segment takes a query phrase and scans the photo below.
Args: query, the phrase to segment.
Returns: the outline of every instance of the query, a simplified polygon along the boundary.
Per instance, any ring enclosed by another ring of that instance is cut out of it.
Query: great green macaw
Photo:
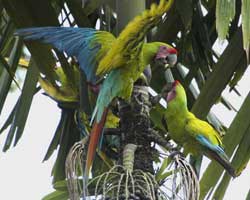
[[[179,81],[175,81],[172,85],[171,90],[166,94],[167,107],[164,114],[168,129],[170,133],[170,137],[178,144],[182,145],[184,148],[184,153],[190,153],[195,156],[204,155],[208,156],[210,158],[215,160],[221,164],[230,175],[234,177],[236,176],[235,171],[231,165],[229,160],[222,146],[221,138],[218,132],[208,123],[199,119],[192,113],[188,111],[187,104],[187,100],[185,91],[183,87]]]
[[[59,50],[64,51],[70,56],[75,56],[78,60],[81,69],[85,72],[87,79],[91,84],[95,84],[105,76],[101,86],[94,111],[92,117],[95,121],[90,135],[90,139],[88,149],[86,165],[86,172],[88,176],[94,157],[98,143],[102,133],[108,111],[108,107],[114,98],[118,97],[128,101],[130,100],[134,82],[138,79],[147,65],[156,62],[160,65],[165,66],[166,64],[175,65],[177,58],[177,51],[169,45],[161,42],[144,43],[144,39],[147,32],[160,22],[164,13],[168,11],[174,0],[161,0],[159,5],[152,4],[150,9],[145,11],[140,15],[134,18],[116,38],[110,33],[105,31],[100,31],[90,28],[80,28],[46,27],[21,29],[17,31],[17,35],[23,36],[25,40],[39,40],[45,43],[51,44]]]

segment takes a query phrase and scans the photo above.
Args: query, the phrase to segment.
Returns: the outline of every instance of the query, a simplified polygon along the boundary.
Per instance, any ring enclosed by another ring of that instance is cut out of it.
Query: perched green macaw
[[[184,153],[190,153],[195,156],[204,155],[208,156],[210,158],[215,160],[221,164],[230,175],[234,177],[236,176],[235,171],[231,165],[229,160],[222,146],[221,138],[217,131],[208,123],[199,119],[192,113],[188,111],[187,104],[187,100],[185,91],[183,87],[179,81],[175,81],[172,86],[171,90],[166,94],[167,107],[165,111],[164,115],[171,138],[178,144],[182,145],[184,148]]]
[[[102,132],[108,111],[108,107],[114,98],[118,97],[128,101],[130,100],[134,82],[138,79],[147,65],[155,62],[159,65],[165,66],[166,64],[171,65],[175,65],[177,58],[177,52],[174,48],[167,44],[160,42],[145,43],[144,39],[148,31],[150,30],[162,20],[162,15],[169,10],[174,0],[160,0],[159,5],[153,4],[149,10],[145,10],[142,14],[134,18],[116,38],[110,33],[105,31],[100,31],[90,28],[80,28],[46,27],[21,29],[16,32],[16,35],[21,35],[27,40],[39,40],[45,43],[51,44],[59,50],[64,51],[70,56],[75,56],[79,62],[81,70],[85,72],[88,82],[93,85],[103,80],[102,84],[100,88],[95,108],[91,119],[95,121],[90,135],[85,172],[88,176]]]

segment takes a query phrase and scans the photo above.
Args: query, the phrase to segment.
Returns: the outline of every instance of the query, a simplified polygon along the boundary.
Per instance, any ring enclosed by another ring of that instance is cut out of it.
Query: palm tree
[[[24,42],[19,38],[13,36],[14,31],[18,28],[41,26],[66,26],[95,27],[111,32],[116,35],[130,20],[156,0],[139,1],[111,0],[104,1],[100,0],[83,1],[79,0],[40,0],[36,1],[28,0],[0,0],[0,70],[0,114],[4,105],[7,95],[12,90],[11,83],[17,88],[22,85],[21,94],[14,108],[0,130],[0,134],[9,127],[3,151],[7,151],[12,144],[16,145],[25,131],[25,126],[32,100],[39,90],[43,90],[58,106],[62,111],[59,124],[45,156],[44,160],[49,159],[54,150],[59,146],[57,157],[53,170],[53,185],[59,189],[43,199],[67,199],[69,195],[74,199],[80,198],[78,192],[82,187],[82,180],[76,180],[71,176],[74,171],[80,176],[82,172],[82,156],[78,155],[79,150],[85,152],[86,141],[81,133],[88,132],[89,127],[81,127],[81,123],[87,125],[93,109],[93,97],[88,93],[86,79],[79,69],[75,58],[69,58],[64,54],[48,46],[33,42]],[[212,106],[219,102],[235,113],[234,108],[227,99],[221,95],[225,89],[240,95],[236,85],[247,69],[250,38],[250,12],[248,12],[250,1],[246,0],[239,1],[217,0],[206,1],[202,0],[175,0],[174,4],[164,20],[148,34],[147,41],[159,40],[174,45],[179,51],[177,67],[172,70],[173,77],[180,80],[186,89],[189,101],[189,108],[199,117],[207,120],[219,130],[226,133],[223,139],[227,154],[232,158],[232,163],[239,175],[249,162],[250,152],[249,120],[248,115],[250,107],[250,92],[230,126],[226,127],[211,111]],[[121,160],[116,155],[126,148],[127,142],[119,143],[119,129],[125,130],[132,124],[121,117],[120,128],[113,124],[106,130],[107,134],[102,150],[104,154],[98,153],[93,168],[93,178],[89,188],[90,194],[94,194],[102,175],[114,169],[113,162],[121,164]],[[129,157],[128,168],[132,165],[139,175],[153,184],[152,195],[165,181],[170,176],[172,168],[168,172],[164,171],[170,161],[155,146],[152,155],[135,153],[135,147],[129,146]],[[223,169],[214,162],[211,162],[200,179],[200,200],[210,195],[210,198],[223,199],[224,195],[231,180],[227,174],[223,174]],[[161,121],[162,108],[158,105],[153,109],[146,107],[152,111],[144,120],[150,120],[150,126],[159,136],[156,143],[162,145],[167,144],[167,138],[164,137],[166,130]],[[163,70],[158,70],[152,66],[152,78],[149,86],[159,93],[166,82]],[[189,166],[188,162],[177,156],[174,161],[178,170],[182,169],[180,164],[184,162],[185,166]],[[24,80],[16,80],[15,74],[21,69],[27,70]],[[220,52],[215,47],[221,39],[226,41],[225,49]],[[157,162],[161,157],[165,158],[157,172],[153,168],[153,161]],[[172,188],[171,197],[177,198],[178,188]],[[147,95],[139,99],[144,105],[148,100]],[[187,198],[191,194],[185,190],[182,195]],[[31,53],[31,58],[27,54],[24,44]],[[66,183],[66,176],[69,181],[67,190]],[[136,162],[131,164],[134,155]],[[148,164],[141,167],[140,162]],[[167,195],[160,197],[167,200]],[[194,188],[193,193],[199,193]],[[156,175],[153,179],[150,174]],[[141,152],[147,152],[144,148]],[[115,121],[119,120],[114,116]],[[119,168],[119,173],[123,170]],[[137,139],[141,139],[139,135]]]

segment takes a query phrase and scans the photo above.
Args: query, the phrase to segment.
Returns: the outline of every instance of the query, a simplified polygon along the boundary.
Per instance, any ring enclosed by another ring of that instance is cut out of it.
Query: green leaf
[[[16,80],[15,77],[14,73],[15,73],[17,67],[17,65],[14,67],[10,67],[10,63],[9,65],[4,58],[0,55],[0,64],[3,68],[4,66],[4,68],[8,74],[7,78],[8,77],[10,77],[11,81],[13,80],[16,84],[18,87],[19,88],[20,88],[19,85]],[[16,69],[15,70],[15,71],[12,71],[12,68]],[[2,76],[4,76],[3,74]]]
[[[164,126],[163,121],[162,121],[164,116],[165,110],[165,108],[159,104],[158,103],[155,107],[150,110],[150,118],[152,121],[156,129],[157,128],[158,128],[162,130],[163,131],[167,132],[167,127]]]
[[[93,27],[93,26],[89,18],[88,19],[88,14],[84,11],[87,9],[83,9],[80,1],[76,0],[66,0],[66,2],[77,24],[82,27]]]
[[[66,115],[61,115],[61,118],[56,130],[53,138],[49,146],[46,154],[43,160],[44,161],[48,160],[52,154],[56,149],[60,142],[61,135],[63,127],[66,121]]]
[[[228,33],[228,30],[230,22],[231,22],[235,15],[235,0],[217,0],[216,3],[216,28],[220,39],[225,39]]]
[[[238,113],[234,119],[227,132],[223,139],[223,143],[225,147],[226,152],[229,157],[232,155],[235,149],[242,140],[243,142],[244,135],[247,131],[250,125],[249,115],[250,109],[250,93],[249,93],[240,109]],[[208,193],[211,189],[213,189],[218,182],[222,174],[223,170],[223,169],[219,164],[214,161],[212,161],[209,165],[204,174],[200,182],[201,191],[200,196],[201,199],[205,199],[204,198]]]
[[[250,189],[247,195],[246,200],[250,200]]]
[[[158,183],[162,181],[173,173],[174,172],[170,171],[164,172],[167,168],[171,162],[173,160],[169,157],[168,157],[164,158],[164,159],[161,166],[160,165],[160,169],[157,172],[155,178],[156,176],[156,180]]]
[[[16,81],[15,80],[14,75],[18,65],[18,61],[21,55],[22,49],[22,43],[21,41],[17,39],[11,52],[10,58],[9,59],[9,63],[6,62],[4,58],[0,55],[0,66],[1,66],[6,70],[3,70],[0,79],[0,114],[1,112],[6,99],[8,93],[10,89],[11,83],[14,80],[17,85],[18,85]]]
[[[91,93],[91,91],[89,91],[88,86],[86,79],[86,77],[84,73],[82,72],[80,72],[79,89],[79,93],[80,99],[79,104],[80,102],[80,107],[79,105],[80,111],[86,112],[85,113],[89,116],[91,116],[92,110],[90,101],[90,97],[89,93]]]
[[[164,22],[159,25],[158,30],[154,35],[153,33],[152,41],[164,41],[169,43],[170,44],[175,40],[178,32],[183,29],[183,28],[182,24],[178,23],[176,23],[177,21],[179,22],[181,21],[181,17],[179,13],[177,12],[176,11],[176,7],[177,1],[174,1],[173,5],[169,12],[168,11],[168,16]]]
[[[21,138],[28,115],[33,98],[33,97],[36,92],[36,87],[39,73],[37,67],[33,62],[31,59],[30,65],[27,71],[24,84],[22,89],[22,93],[20,97],[20,101],[16,112],[15,121],[18,128],[16,134],[15,141],[14,145],[16,145],[20,138]]]
[[[250,0],[242,0],[242,22],[243,38],[243,46],[246,51],[248,57],[249,52],[250,40]]]
[[[234,155],[232,162],[232,164],[236,170],[236,174],[239,175],[245,168],[249,161],[250,155],[250,125],[246,131],[245,131],[244,135],[241,140],[238,147],[236,152]],[[225,174],[224,174],[223,178],[215,192],[213,199],[220,200],[222,200],[225,194],[227,188],[231,179],[231,178],[227,173]]]
[[[0,134],[5,130],[6,130],[7,127],[8,129],[9,124],[10,126],[15,116],[17,107],[19,101],[17,101],[17,102],[10,114],[0,130]]]
[[[3,1],[3,3],[7,13],[18,28],[23,27],[39,26],[43,26],[47,25],[55,26],[59,25],[57,17],[58,17],[54,12],[49,1],[38,1],[40,2],[34,1],[25,2],[18,0],[14,0],[10,1]],[[55,60],[48,46],[42,45],[34,42],[30,43],[25,43],[32,54],[32,56],[40,72],[44,74],[51,82],[54,82],[57,78],[54,72]],[[43,16],[42,18],[38,16]]]
[[[229,82],[230,90],[230,91],[233,90],[244,74],[247,69],[248,65],[247,64],[247,59],[244,58],[246,56],[243,56],[243,59],[242,58],[234,74],[233,79]]]
[[[111,168],[112,164],[111,165],[110,167],[110,164],[107,165],[105,161],[103,159],[104,157],[99,156],[103,154],[101,153],[99,153],[95,158],[93,164],[91,171],[91,172],[93,176],[93,177],[97,177],[99,175],[103,174],[103,173],[108,171]],[[107,159],[108,163],[110,162],[109,158],[108,161]]]
[[[84,11],[86,14],[87,15],[91,14],[92,12],[102,5],[103,1],[104,0],[93,0],[89,1],[85,1],[88,2],[84,4]]]
[[[166,81],[164,76],[162,76],[164,73],[165,72],[163,68],[160,68],[156,66],[152,66],[152,79],[150,83],[150,85],[156,92],[160,93],[160,92],[165,84],[166,84]]]
[[[193,11],[192,0],[183,0],[181,1],[176,1],[176,7],[179,14],[181,16],[182,22],[186,30],[190,30],[192,22]]]
[[[222,92],[228,83],[228,80],[230,80],[239,63],[244,57],[244,51],[242,47],[242,38],[240,28],[235,34],[229,44],[216,64],[212,72],[209,77],[206,81],[195,103],[192,108],[192,112],[202,119],[205,119],[210,109],[213,105],[220,97]]]
[[[55,191],[51,193],[42,198],[42,200],[68,200],[68,191]]]
[[[53,188],[56,190],[65,191],[67,191],[67,181],[65,180],[61,180],[63,181],[59,181],[53,184]]]
[[[58,151],[57,158],[52,170],[53,178],[53,183],[60,181],[65,179],[65,163],[68,152],[75,142],[80,140],[80,133],[77,127],[76,126],[74,119],[74,115],[75,111],[71,109],[63,109],[62,111],[62,115],[63,119],[65,116],[65,121],[63,124],[60,140],[60,147]]]
[[[26,75],[24,84],[22,90],[21,96],[19,98],[16,110],[15,111],[15,116],[14,118],[4,146],[3,151],[7,151],[9,148],[12,142],[14,136],[15,134],[15,140],[14,144],[15,146],[21,137],[25,126],[31,104],[33,97],[36,92],[36,86],[39,72],[33,62],[31,60],[31,63],[29,67]]]
[[[3,32],[0,42],[0,53],[5,56],[12,47],[13,36],[13,32],[15,28],[14,24],[9,18],[6,14],[3,13],[4,18],[7,18],[7,22],[3,19],[3,25],[5,22],[5,26],[4,24],[2,28],[1,26]]]

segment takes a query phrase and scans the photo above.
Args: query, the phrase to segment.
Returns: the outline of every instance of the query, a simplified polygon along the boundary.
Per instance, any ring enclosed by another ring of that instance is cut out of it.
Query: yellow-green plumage
[[[98,142],[101,135],[103,123],[101,122],[105,121],[107,110],[110,103],[117,97],[129,101],[131,96],[134,83],[139,77],[148,64],[151,64],[156,59],[162,58],[169,62],[164,56],[168,56],[172,54],[176,54],[176,50],[167,44],[159,42],[148,43],[144,43],[144,39],[148,31],[156,25],[162,19],[162,15],[171,7],[173,0],[160,0],[159,5],[153,4],[150,9],[145,11],[129,23],[121,33],[116,40],[113,41],[107,53],[101,58],[96,71],[96,75],[102,75],[107,74],[105,79],[102,84],[100,90],[96,103],[95,109],[91,118],[95,121],[91,134],[86,163],[86,172],[88,173],[93,160],[95,150]]]
[[[132,91],[134,82],[138,79],[143,71],[147,65],[152,63],[157,52],[160,46],[166,46],[169,48],[173,48],[165,43],[159,42],[153,42],[151,43],[146,43],[142,44],[142,49],[140,53],[137,57],[132,58],[129,60],[127,60],[123,66],[119,68],[113,69],[107,76],[101,87],[100,93],[99,93],[96,105],[97,121],[99,122],[102,116],[104,109],[107,108],[110,103],[115,97],[119,97],[125,100],[129,101]]]
[[[17,31],[16,35],[23,36],[25,40],[39,40],[47,44],[51,44],[60,51],[64,51],[70,56],[76,57],[79,63],[81,69],[85,74],[88,82],[95,85],[103,81],[98,96],[92,118],[95,122],[91,131],[86,164],[86,177],[88,177],[89,170],[93,160],[97,145],[102,133],[108,111],[108,107],[114,98],[120,97],[125,100],[129,100],[131,95],[134,82],[138,79],[147,65],[156,60],[164,66],[166,64],[174,65],[177,59],[176,50],[164,43],[156,42],[148,44],[144,43],[144,39],[149,30],[158,24],[162,19],[163,14],[169,10],[174,0],[161,0],[158,5],[154,4],[147,10],[130,22],[116,39],[111,33],[90,28],[53,27],[28,28]]]
[[[168,105],[166,110],[164,116],[167,121],[167,125],[170,133],[171,138],[177,143],[184,147],[184,152],[190,153],[196,156],[202,154],[206,155],[210,158],[214,159],[218,162],[228,171],[230,175],[235,176],[234,170],[230,164],[229,160],[224,151],[222,145],[221,137],[218,133],[210,124],[195,117],[195,115],[189,111],[187,107],[187,103],[186,94],[184,89],[180,83],[177,80],[173,85],[172,90],[168,93],[167,98]]]
[[[110,50],[106,55],[100,62],[97,70],[97,74],[103,74],[108,72],[116,68],[127,66],[127,61],[132,60],[138,57],[141,53],[142,43],[144,42],[144,38],[148,31],[158,24],[162,18],[162,15],[169,10],[174,0],[161,0],[159,4],[160,5],[152,4],[150,10],[146,10],[140,15],[134,18],[125,28],[120,34],[116,40],[112,44]],[[135,67],[132,64],[130,67],[131,68]]]
[[[173,0],[165,1],[167,0],[161,0],[159,5],[153,4],[150,9],[145,11],[130,22],[120,34],[117,39],[111,42],[109,51],[103,56],[99,63],[96,71],[96,75],[101,75],[108,73],[107,77],[104,81],[97,99],[95,111],[92,116],[93,120],[96,116],[96,120],[98,123],[101,119],[103,112],[115,97],[119,97],[125,100],[129,100],[131,95],[134,82],[139,78],[146,66],[152,62],[160,46],[172,47],[164,43],[158,42],[144,43],[144,39],[148,31],[156,25],[162,19],[162,15],[171,7]]]

